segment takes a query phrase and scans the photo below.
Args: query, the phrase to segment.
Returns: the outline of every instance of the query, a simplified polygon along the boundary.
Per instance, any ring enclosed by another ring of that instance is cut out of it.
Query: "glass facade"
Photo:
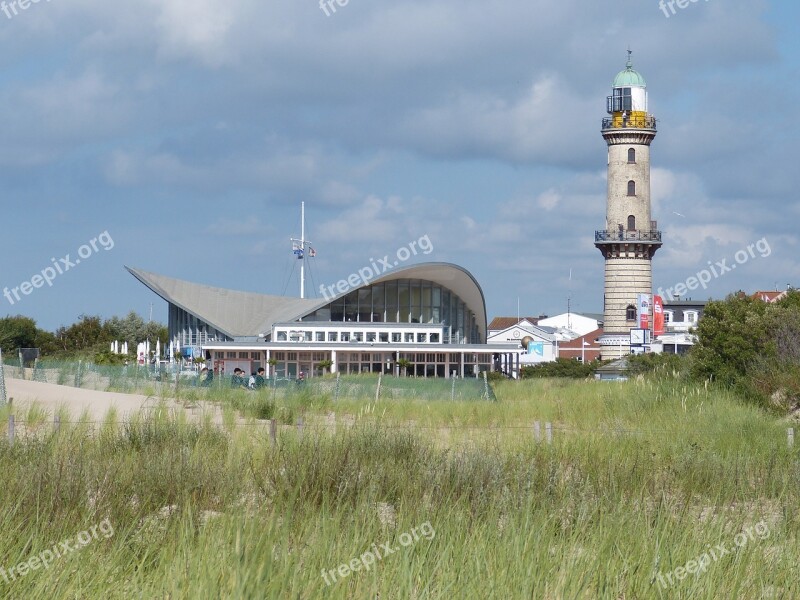
[[[175,341],[184,346],[202,345],[211,342],[216,342],[233,341],[233,339],[217,330],[202,320],[170,303],[169,306],[169,330],[170,340]]]
[[[484,343],[480,335],[475,315],[456,294],[447,288],[425,280],[411,279],[401,279],[354,290],[304,318],[305,322],[311,321],[334,322],[415,323],[441,324],[450,328],[450,339],[442,342],[447,343]]]

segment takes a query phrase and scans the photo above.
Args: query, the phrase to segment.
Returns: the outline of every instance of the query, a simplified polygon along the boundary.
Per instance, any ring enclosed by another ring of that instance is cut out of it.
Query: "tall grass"
[[[339,401],[334,410],[358,417],[335,432],[310,422],[301,435],[294,428],[281,428],[275,447],[263,427],[220,428],[170,416],[165,409],[124,424],[111,418],[97,430],[65,424],[58,433],[18,439],[13,448],[0,441],[0,464],[5,482],[0,488],[0,565],[6,569],[108,517],[116,532],[9,584],[0,577],[0,596],[23,598],[563,598],[781,598],[797,596],[800,513],[800,453],[786,445],[785,424],[716,390],[684,386],[681,382],[645,379],[624,384],[539,381],[497,385],[498,404],[379,400],[376,410],[357,413],[357,401]],[[752,539],[737,550],[664,590],[658,580],[721,543],[733,548],[736,534],[763,521],[769,536]],[[370,567],[327,584],[322,576],[385,542],[398,550]],[[328,412],[331,399],[275,400],[277,408],[305,409],[306,417]],[[534,419],[552,421],[557,427],[552,445],[535,443],[529,425]],[[443,444],[442,432],[455,423],[504,428],[479,435],[468,429]],[[436,534],[401,547],[402,535],[428,522]]]

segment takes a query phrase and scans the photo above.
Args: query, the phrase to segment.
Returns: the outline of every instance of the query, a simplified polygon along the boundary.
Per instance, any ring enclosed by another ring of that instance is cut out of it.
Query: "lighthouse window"
[[[626,320],[629,321],[635,321],[636,319],[636,307],[632,305],[628,305],[626,309]]]
[[[629,231],[634,230],[636,229],[635,222],[635,216],[631,215],[629,215],[627,219],[627,228]]]
[[[636,153],[635,149],[631,148],[629,149],[628,150],[628,164],[632,164],[636,163]]]
[[[629,180],[627,186],[627,195],[630,196],[635,196],[636,194],[636,186],[635,181],[631,180]]]
[[[614,112],[631,111],[632,109],[632,101],[631,88],[614,88],[613,93],[612,109]]]

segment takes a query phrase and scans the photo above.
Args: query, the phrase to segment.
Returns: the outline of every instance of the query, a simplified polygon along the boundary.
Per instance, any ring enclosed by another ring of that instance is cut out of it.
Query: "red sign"
[[[661,297],[656,295],[654,298],[654,336],[662,336],[665,332],[665,325],[663,307],[663,301]]]

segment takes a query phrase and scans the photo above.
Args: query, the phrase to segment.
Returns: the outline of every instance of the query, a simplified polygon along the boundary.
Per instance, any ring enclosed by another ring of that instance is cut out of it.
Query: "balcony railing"
[[[648,231],[642,230],[615,230],[611,231],[607,230],[600,230],[595,232],[595,242],[618,242],[622,241],[641,242],[656,242],[660,243],[662,240],[662,235],[661,231],[653,230]]]
[[[638,129],[657,130],[656,123],[656,118],[650,115],[645,116],[631,116],[626,118],[616,117],[607,117],[602,120],[602,130],[613,129]]]

